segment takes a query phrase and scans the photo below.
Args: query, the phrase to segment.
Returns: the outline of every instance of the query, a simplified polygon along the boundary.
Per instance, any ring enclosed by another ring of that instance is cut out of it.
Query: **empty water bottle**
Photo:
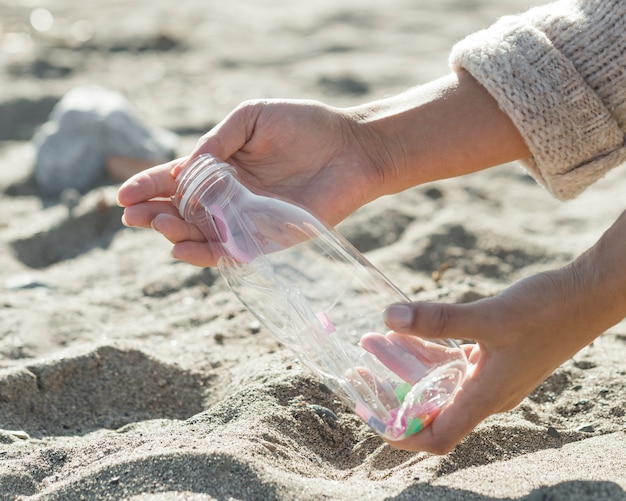
[[[409,300],[344,238],[303,208],[274,196],[250,190],[238,180],[235,168],[207,154],[196,158],[178,174],[173,201],[182,217],[202,231],[218,261],[219,270],[236,296],[280,342],[292,351],[374,430],[387,439],[398,440],[420,431],[432,421],[456,390],[465,373],[467,362],[463,351],[451,340],[431,341],[387,331],[383,319],[383,311],[390,304]]]

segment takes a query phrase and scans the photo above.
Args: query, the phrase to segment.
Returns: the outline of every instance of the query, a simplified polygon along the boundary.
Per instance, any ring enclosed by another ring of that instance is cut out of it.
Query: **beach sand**
[[[124,93],[146,121],[180,134],[179,155],[187,154],[199,137],[243,100],[253,98],[314,98],[340,107],[380,98],[447,73],[447,53],[454,42],[505,14],[525,9],[527,1],[317,0],[242,0],[235,2],[120,0],[114,2],[51,0],[43,4],[55,20],[49,30],[39,33],[30,26],[30,15],[40,4],[14,0],[0,4],[0,315],[0,500],[40,500],[117,499],[140,500],[315,499],[362,500],[626,499],[626,325],[620,323],[560,367],[515,410],[489,418],[453,451],[444,456],[397,451],[386,445],[273,338],[232,295],[216,271],[173,261],[167,242],[153,231],[123,228],[115,201],[116,183],[106,181],[83,195],[74,208],[42,194],[31,179],[34,151],[31,137],[55,104],[69,89],[91,82]],[[594,242],[623,209],[626,177],[620,167],[573,202],[557,203],[517,165],[507,165],[467,177],[430,184],[375,201],[345,220],[338,228],[412,299],[470,302],[493,294],[526,275],[566,263]]]

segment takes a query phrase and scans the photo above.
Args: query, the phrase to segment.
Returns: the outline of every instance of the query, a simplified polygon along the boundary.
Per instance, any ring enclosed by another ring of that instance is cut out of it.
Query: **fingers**
[[[443,364],[459,356],[458,348],[449,346],[431,341],[426,341],[416,336],[402,334],[392,331],[386,335],[394,344],[413,356],[418,362],[426,366],[433,367],[437,365]]]
[[[152,221],[150,226],[156,231],[164,235],[168,240],[174,244],[185,241],[190,241],[204,243],[206,242],[206,238],[198,228],[198,227],[183,220],[179,217],[165,213],[159,213]]]
[[[201,242],[206,240],[197,227],[181,219],[177,210],[169,200],[159,200],[158,197],[169,197],[174,186],[173,167],[183,163],[181,158],[141,172],[131,178],[121,186],[118,192],[118,203],[125,208],[122,220],[126,226],[152,228],[166,236],[168,240],[175,243],[185,240],[191,240]]]
[[[133,226],[151,228],[165,236],[171,242],[175,244],[188,241],[203,244],[206,248],[206,238],[196,226],[181,219],[172,207],[164,203],[152,202],[149,204],[142,204],[126,208],[122,221],[128,226]],[[162,210],[154,207],[158,207],[163,206]]]
[[[414,355],[403,347],[393,342],[389,336],[377,333],[368,333],[363,336],[360,343],[363,348],[377,357],[380,362],[405,381],[414,384],[422,378],[425,372],[424,366]]]
[[[122,218],[122,222],[127,226],[150,228],[154,219],[160,214],[165,214],[176,217],[182,221],[175,207],[168,201],[151,201],[125,207]]]
[[[147,169],[135,175],[122,184],[117,195],[118,205],[125,207],[161,197],[171,197],[174,186],[174,178],[171,172],[175,166],[182,163],[185,159],[176,159],[176,160]]]
[[[456,393],[452,401],[447,405],[430,425],[419,433],[400,441],[389,442],[393,447],[412,451],[424,451],[436,454],[444,454],[450,451],[482,421],[495,412],[491,401],[492,395],[488,392],[489,385],[485,386],[485,382],[481,382],[470,373],[461,387]]]
[[[206,238],[196,226],[183,220],[170,200],[158,200],[162,197],[170,197],[174,188],[174,169],[185,164],[187,158],[182,158],[148,169],[137,174],[124,183],[118,191],[118,204],[125,207],[122,219],[124,225],[147,228],[152,228],[165,236],[168,240],[174,244],[172,251],[173,257],[198,266],[215,266],[216,260],[207,243]]]
[[[171,255],[176,259],[181,260],[193,265],[203,267],[212,267],[216,266],[217,262],[216,256],[211,253],[209,246],[206,242],[196,242],[187,240],[176,243],[172,249]]]
[[[503,320],[499,315],[501,309],[498,298],[491,298],[472,303],[455,305],[435,303],[412,303],[391,305],[384,313],[386,325],[398,334],[392,333],[392,342],[406,350],[418,349],[411,344],[411,335],[426,338],[474,339],[480,342],[464,349],[469,361],[468,369],[459,389],[430,426],[419,433],[397,442],[389,442],[393,447],[414,451],[424,451],[437,454],[444,454],[450,451],[482,421],[490,415],[501,410],[503,398],[502,388],[506,379],[502,374],[506,371],[495,362],[498,357],[489,346],[493,346],[493,340],[506,331]]]
[[[150,227],[161,234],[174,244],[171,254],[174,258],[184,261],[196,266],[207,267],[216,265],[216,259],[210,249],[205,237],[196,226],[187,222],[180,218],[174,208],[166,202],[151,202],[126,208],[122,220],[127,226]]]

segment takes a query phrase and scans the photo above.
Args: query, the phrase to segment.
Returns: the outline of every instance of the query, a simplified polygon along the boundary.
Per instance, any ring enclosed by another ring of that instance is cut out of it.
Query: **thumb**
[[[197,155],[208,153],[218,158],[223,161],[226,161],[246,144],[254,132],[256,123],[260,114],[264,107],[265,101],[249,101],[241,104],[227,115],[224,119],[199,139],[192,152],[190,157],[194,159]]]
[[[460,304],[428,303],[423,302],[391,304],[383,314],[386,325],[391,329],[399,333],[417,335],[424,338],[432,338],[483,339],[485,334],[493,329],[493,321],[492,317],[493,308],[489,308],[489,298],[472,303]]]

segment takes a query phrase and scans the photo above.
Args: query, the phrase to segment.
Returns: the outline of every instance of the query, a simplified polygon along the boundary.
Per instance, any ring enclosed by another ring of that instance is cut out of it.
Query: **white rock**
[[[96,86],[83,86],[71,90],[54,106],[48,121],[39,130],[33,139],[36,150],[34,177],[43,192],[55,196],[68,187],[83,191],[89,188],[103,175],[105,160],[108,156],[120,156],[152,161],[159,163],[172,158],[177,142],[177,136],[170,131],[145,125],[132,110],[130,104],[121,94]]]

